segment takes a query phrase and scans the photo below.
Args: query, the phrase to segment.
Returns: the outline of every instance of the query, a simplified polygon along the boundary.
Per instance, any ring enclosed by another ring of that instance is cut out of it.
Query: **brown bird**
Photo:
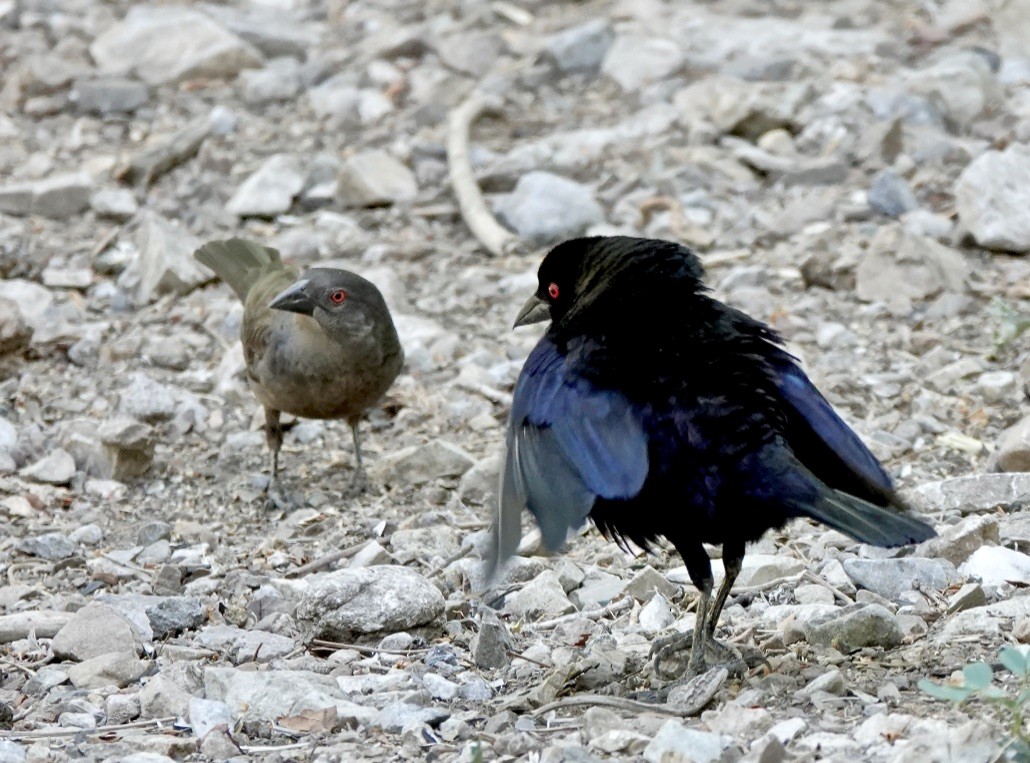
[[[297,269],[283,263],[277,250],[240,238],[207,243],[194,253],[196,259],[210,268],[233,289],[244,305],[241,337],[249,385],[265,410],[265,435],[272,455],[270,488],[278,486],[278,459],[283,439],[282,412],[305,418],[346,420],[352,431],[356,463],[356,485],[364,479],[358,424],[364,412],[378,402],[399,373],[405,358],[385,299],[373,283],[350,271],[330,268],[312,268],[300,280]]]

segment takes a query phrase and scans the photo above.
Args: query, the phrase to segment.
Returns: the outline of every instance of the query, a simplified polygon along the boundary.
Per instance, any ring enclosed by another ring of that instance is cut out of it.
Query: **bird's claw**
[[[368,487],[368,479],[365,470],[360,468],[355,471],[351,481],[351,489],[353,493],[358,494],[364,493]]]
[[[291,512],[301,507],[302,503],[295,494],[288,493],[277,478],[271,478],[264,491],[266,499],[270,509],[285,512]]]
[[[661,677],[671,677],[669,673],[661,670],[662,662],[675,655],[686,650],[691,652],[689,661],[685,671],[679,674],[680,681],[687,680],[702,674],[714,667],[725,667],[730,675],[742,675],[747,673],[748,667],[737,651],[719,642],[710,634],[705,634],[699,652],[693,653],[693,631],[687,631],[658,639],[653,642],[649,656],[653,661],[653,667],[655,674]]]

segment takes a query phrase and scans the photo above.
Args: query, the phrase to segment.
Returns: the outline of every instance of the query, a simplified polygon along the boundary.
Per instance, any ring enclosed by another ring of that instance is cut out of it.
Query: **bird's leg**
[[[359,492],[365,489],[366,479],[361,453],[360,440],[360,419],[354,419],[349,422],[351,430],[354,448],[356,466],[356,470],[352,482],[352,486]]]
[[[265,488],[265,492],[269,502],[274,508],[284,511],[288,511],[297,508],[293,500],[285,493],[279,480],[279,456],[283,441],[284,428],[280,421],[280,411],[265,406],[265,429],[266,441],[271,453],[271,472],[269,481]]]
[[[733,650],[715,640],[714,633],[721,613],[733,584],[740,572],[744,553],[743,543],[726,543],[723,548],[725,576],[713,601],[711,596],[713,585],[710,563],[700,544],[693,551],[686,547],[677,547],[685,561],[692,581],[700,593],[694,630],[656,641],[652,648],[655,669],[658,673],[661,661],[690,644],[690,654],[685,677],[698,675],[710,667],[724,666],[732,673],[739,673],[747,667]]]
[[[739,543],[723,543],[723,559],[725,575],[712,606],[712,610],[707,623],[707,635],[714,643],[714,634],[722,611],[731,589],[741,570],[744,554],[744,545]]]
[[[704,649],[713,581],[710,561],[701,543],[695,540],[678,542],[674,539],[670,539],[685,562],[691,580],[699,592],[700,596],[697,606],[697,612],[694,630],[656,640],[652,645],[651,651],[655,672],[659,674],[662,661],[690,645],[690,656],[687,669],[688,675],[703,672],[705,664]]]
[[[265,406],[265,430],[266,442],[271,454],[271,473],[266,492],[270,491],[273,485],[277,485],[278,481],[279,461],[279,455],[283,440],[283,429],[280,422],[280,411]]]

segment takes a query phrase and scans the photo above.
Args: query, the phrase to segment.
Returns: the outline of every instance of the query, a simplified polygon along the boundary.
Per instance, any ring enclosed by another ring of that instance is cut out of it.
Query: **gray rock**
[[[458,486],[458,497],[467,504],[490,506],[496,498],[501,462],[501,454],[494,454],[474,463],[464,474]]]
[[[17,304],[12,300],[0,296],[0,356],[19,352],[25,349],[29,344],[33,331],[23,318]]]
[[[68,668],[68,676],[74,686],[81,689],[97,689],[113,685],[122,688],[137,681],[147,670],[150,663],[137,658],[134,652],[113,652],[88,659]]]
[[[945,114],[953,124],[964,127],[986,112],[991,111],[1001,103],[1003,98],[1002,90],[986,59],[976,51],[964,50],[947,54],[927,68],[909,73],[905,78],[905,85],[909,92],[926,97],[933,103],[943,105]]]
[[[158,718],[170,716],[182,717],[187,715],[193,692],[176,680],[166,670],[150,678],[140,693],[140,715],[142,719]]]
[[[975,583],[968,583],[961,588],[956,592],[948,597],[948,604],[947,613],[952,614],[969,609],[983,606],[987,604],[986,594],[982,586]]]
[[[76,80],[68,97],[80,112],[105,117],[115,114],[130,114],[146,104],[149,98],[148,88],[144,84],[132,80],[114,77]]]
[[[266,662],[289,654],[296,649],[297,643],[293,639],[273,633],[256,630],[246,630],[230,625],[217,625],[204,628],[194,637],[194,644],[226,653],[235,664],[247,662]]]
[[[425,707],[410,703],[404,700],[399,700],[384,707],[377,716],[374,723],[388,733],[400,733],[406,726],[426,724],[432,726],[437,726],[450,717],[450,713],[447,709],[438,707]]]
[[[598,18],[565,30],[548,38],[545,44],[545,54],[562,73],[569,74],[577,73],[592,74],[598,71],[615,37],[613,29],[607,20]]]
[[[999,508],[1010,513],[1030,505],[1030,473],[1023,472],[970,475],[925,483],[905,493],[904,497],[923,512],[937,512],[958,511],[963,514],[989,512]]]
[[[121,390],[119,401],[119,410],[130,417],[149,422],[161,422],[172,418],[176,409],[175,397],[169,387],[158,382],[145,373],[133,373],[130,378],[128,385]]]
[[[478,631],[473,637],[470,644],[470,649],[473,660],[478,667],[488,669],[497,669],[506,667],[510,662],[511,639],[506,626],[493,612],[484,612],[481,618]]]
[[[1030,472],[1030,414],[1001,433],[997,448],[990,460],[990,466],[998,471],[1007,472]]]
[[[99,435],[111,467],[110,477],[123,482],[141,476],[147,472],[152,462],[156,440],[156,433],[151,427],[132,418],[118,417],[104,422],[100,427]],[[132,386],[123,394],[143,397],[147,385],[145,382],[134,390]],[[141,408],[135,402],[129,407]],[[151,408],[150,413],[155,413]]]
[[[107,724],[121,724],[131,722],[140,716],[140,700],[138,694],[111,694],[105,698],[105,720]]]
[[[276,154],[265,160],[261,167],[246,179],[228,202],[226,206],[227,211],[241,217],[273,217],[289,210],[295,198],[303,188],[305,183],[305,174],[298,158],[287,154]]]
[[[21,279],[6,279],[0,281],[0,297],[15,303],[22,320],[25,324],[35,331],[46,328],[48,323],[53,323],[49,317],[54,300],[52,293],[47,289],[36,283]]]
[[[978,244],[986,248],[1015,252],[1030,252],[1030,149],[1018,143],[1014,143],[1003,151],[987,151],[970,163],[962,172],[955,187],[955,199],[961,225],[971,234]]]
[[[843,652],[851,652],[867,646],[877,646],[889,648],[899,645],[903,637],[902,630],[895,617],[885,608],[877,604],[867,604],[857,603],[812,619],[802,625],[806,640],[813,645],[833,647]]]
[[[244,102],[253,105],[292,100],[300,92],[301,86],[300,63],[294,58],[279,58],[271,61],[262,69],[244,71],[239,78]]]
[[[167,597],[147,609],[146,613],[155,638],[159,639],[201,626],[206,620],[204,603],[199,599],[188,597]]]
[[[51,665],[46,665],[38,669],[35,674],[26,682],[23,691],[30,696],[36,696],[44,694],[54,687],[62,684],[68,680],[69,676],[67,671],[61,668]]]
[[[846,683],[842,674],[839,669],[834,668],[811,680],[811,681],[794,694],[795,698],[802,699],[808,699],[819,693],[826,693],[839,696],[846,691]]]
[[[672,583],[663,575],[648,565],[639,570],[625,587],[625,593],[642,602],[648,602],[656,593],[670,599],[675,597],[679,591],[679,587]]]
[[[928,589],[940,591],[954,583],[962,581],[962,577],[951,562],[941,559],[930,559],[915,557],[905,557],[896,559],[848,559],[843,562],[844,568],[855,584],[893,601],[899,601],[902,594],[911,590],[916,583]]]
[[[33,184],[33,198],[32,213],[56,219],[67,219],[89,208],[91,195],[94,189],[93,181],[87,173],[67,173],[52,176]]]
[[[451,701],[457,697],[461,687],[457,684],[443,677],[433,673],[428,673],[423,676],[423,683],[426,689],[434,699],[436,699],[447,702]]]
[[[223,725],[227,729],[233,729],[232,709],[225,702],[195,697],[190,700],[188,717],[192,732],[198,738],[203,738],[212,730]]]
[[[19,182],[0,186],[0,213],[23,216],[32,214],[34,195],[32,183]]]
[[[894,224],[881,228],[871,242],[868,251],[861,259],[856,269],[856,295],[864,301],[889,300],[901,298],[915,300],[931,297],[943,291],[963,292],[969,271],[969,265],[961,254],[931,239],[911,234],[899,225]]]
[[[579,609],[591,609],[605,605],[624,594],[627,584],[625,580],[617,576],[595,569],[587,572],[580,587],[571,593],[570,598]]]
[[[59,448],[53,450],[32,464],[21,469],[19,473],[22,477],[38,482],[57,485],[64,485],[70,482],[75,473],[75,463],[71,455],[65,450]]]
[[[567,595],[554,572],[546,570],[505,599],[504,613],[530,620],[560,615],[575,611],[575,607]]]
[[[918,201],[906,182],[890,169],[885,169],[877,175],[867,194],[869,204],[871,208],[880,213],[889,217],[896,218],[919,207]]]
[[[172,83],[199,77],[233,77],[245,68],[259,66],[261,54],[250,45],[203,14],[187,8],[171,6],[133,6],[122,21],[112,26],[95,38],[89,50],[102,72],[121,76],[131,72],[147,83],[153,85]]]
[[[95,192],[91,198],[91,207],[98,216],[110,218],[121,221],[129,220],[140,209],[132,191],[124,188],[101,188]]]
[[[590,189],[565,177],[542,171],[534,171],[520,177],[512,193],[498,202],[495,211],[503,222],[531,244],[541,246],[578,235],[591,225],[603,222],[604,213]]]
[[[412,446],[382,457],[369,468],[370,475],[377,480],[392,484],[419,484],[440,478],[461,476],[471,468],[475,462],[474,458],[461,448],[443,439],[437,439],[420,446]]]
[[[317,710],[335,706],[339,719],[370,727],[379,715],[375,709],[359,705],[348,701],[332,677],[307,671],[281,670],[258,672],[213,666],[204,670],[204,691],[207,699],[221,701],[231,708],[235,719],[258,721],[273,721],[279,718],[293,716],[304,710]]]
[[[85,660],[114,652],[138,654],[142,648],[142,641],[138,629],[125,617],[108,605],[96,603],[92,603],[77,611],[68,623],[54,636],[52,647],[55,655],[60,659]]]
[[[990,516],[970,516],[955,524],[940,531],[939,536],[922,543],[916,550],[916,556],[931,557],[944,559],[954,565],[960,565],[974,552],[983,545],[1000,543],[998,519]]]
[[[418,528],[396,531],[389,537],[394,556],[401,565],[417,559],[446,561],[456,556],[460,548],[460,537],[457,529],[444,525],[430,527]]]
[[[24,539],[18,543],[18,547],[22,552],[38,558],[56,561],[74,556],[77,550],[76,545],[66,536],[60,533],[48,533],[38,536]]]
[[[135,239],[139,254],[123,272],[118,282],[121,287],[131,292],[138,303],[145,304],[164,294],[185,294],[213,277],[212,272],[192,258],[192,253],[200,245],[200,241],[186,231],[153,212],[143,211]]]
[[[711,763],[720,759],[722,752],[729,744],[721,735],[689,728],[678,720],[667,720],[643,751],[643,759],[649,763]]]
[[[412,200],[418,192],[417,182],[411,170],[388,152],[380,149],[373,149],[358,153],[346,159],[338,177],[337,188],[337,199],[345,206],[367,207],[388,205]]]
[[[648,84],[656,82],[677,72],[685,62],[685,53],[676,42],[666,38],[633,34],[620,34],[610,46],[603,60],[602,71],[619,85],[624,91],[636,91]]]
[[[354,635],[402,631],[432,624],[443,613],[444,599],[438,589],[415,571],[402,567],[382,565],[362,568],[341,570],[317,576],[303,596],[296,613],[298,622],[311,636],[345,641]]]
[[[303,60],[319,43],[318,26],[298,21],[294,6],[263,4],[248,4],[241,8],[204,2],[203,11],[231,31],[269,57],[289,56]]]

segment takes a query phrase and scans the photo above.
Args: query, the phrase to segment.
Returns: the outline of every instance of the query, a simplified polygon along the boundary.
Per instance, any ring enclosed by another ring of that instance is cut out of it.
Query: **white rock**
[[[661,728],[644,750],[643,757],[647,763],[709,763],[717,760],[721,757],[723,749],[728,746],[720,735],[689,728],[679,721],[669,720]]]
[[[419,190],[416,180],[410,169],[391,154],[381,149],[371,149],[346,158],[338,179],[337,197],[344,206],[368,206],[387,205],[412,200]]]
[[[959,567],[959,571],[965,575],[980,579],[985,589],[999,589],[1007,583],[1022,587],[1030,584],[1030,556],[1020,552],[1000,546],[983,546],[977,550]]]
[[[185,294],[201,284],[213,278],[213,273],[191,256],[201,242],[187,231],[153,212],[143,211],[135,238],[138,254],[118,279],[119,285],[132,292],[138,302],[146,303],[161,295],[169,293]]]
[[[991,249],[1018,252],[1030,252],[1030,149],[1018,143],[1014,143],[1003,151],[987,151],[971,162],[961,174],[955,188],[956,205],[961,223],[981,246]]]

